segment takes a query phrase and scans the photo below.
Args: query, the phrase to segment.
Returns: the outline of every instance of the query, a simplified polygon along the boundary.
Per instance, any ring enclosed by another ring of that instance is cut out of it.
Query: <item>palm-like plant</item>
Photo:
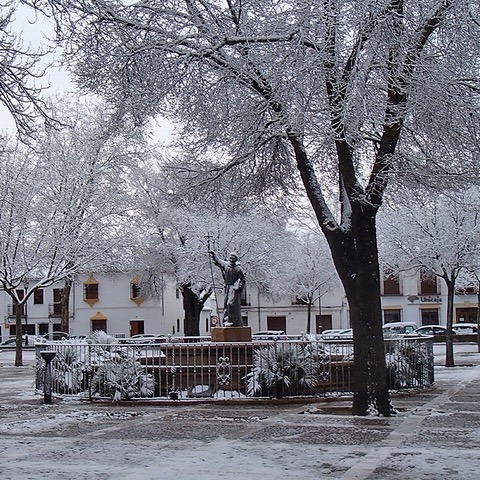
[[[247,395],[252,396],[264,396],[273,394],[278,398],[282,398],[285,393],[298,393],[303,390],[313,388],[316,384],[315,363],[311,357],[311,350],[305,349],[302,345],[277,343],[275,345],[266,347],[259,348],[254,351],[253,370],[246,375],[246,387]]]
[[[101,396],[106,396],[110,397],[115,401],[126,400],[134,398],[152,397],[154,393],[155,381],[152,375],[146,372],[145,368],[131,355],[121,355],[106,361],[99,366],[93,378],[93,391]]]

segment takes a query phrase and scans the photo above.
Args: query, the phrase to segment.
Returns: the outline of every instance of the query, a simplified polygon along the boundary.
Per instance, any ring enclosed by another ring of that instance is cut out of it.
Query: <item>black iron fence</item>
[[[350,339],[325,341],[314,337],[308,339],[218,343],[202,339],[171,339],[165,343],[136,345],[116,343],[93,343],[68,341],[37,344],[37,389],[43,389],[45,363],[41,352],[52,351],[56,354],[52,361],[52,391],[54,395],[74,395],[94,400],[108,398],[115,400],[154,399],[188,400],[201,398],[230,399],[339,396],[352,393],[353,343]],[[433,340],[427,337],[385,339],[388,377],[391,390],[416,389],[424,388],[433,384]]]

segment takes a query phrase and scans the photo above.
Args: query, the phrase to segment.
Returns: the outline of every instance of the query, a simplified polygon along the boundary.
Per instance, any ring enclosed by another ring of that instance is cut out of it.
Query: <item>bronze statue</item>
[[[228,262],[218,258],[214,251],[209,251],[215,265],[221,269],[223,278],[225,282],[224,312],[223,323],[224,326],[243,326],[243,322],[241,316],[241,297],[245,284],[245,277],[241,267],[237,264],[238,256],[235,252],[230,253]]]

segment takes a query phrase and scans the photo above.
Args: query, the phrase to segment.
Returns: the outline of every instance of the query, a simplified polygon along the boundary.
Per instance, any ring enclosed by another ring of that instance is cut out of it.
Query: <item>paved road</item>
[[[87,403],[69,399],[57,399],[53,405],[43,405],[43,397],[34,394],[32,359],[23,367],[13,367],[10,354],[0,351],[0,479],[5,480],[78,479],[82,480],[135,479],[261,479],[265,480],[300,479],[390,480],[478,480],[480,461],[480,356],[473,345],[455,352],[458,367],[451,369],[442,368],[441,350],[436,360],[436,388],[417,395],[394,397],[393,402],[399,413],[391,418],[349,416],[349,401],[323,402],[297,405],[201,405],[137,406]]]

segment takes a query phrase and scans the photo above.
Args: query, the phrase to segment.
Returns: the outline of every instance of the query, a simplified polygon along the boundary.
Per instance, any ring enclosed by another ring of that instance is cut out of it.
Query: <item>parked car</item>
[[[452,325],[452,330],[457,334],[471,334],[475,333],[475,335],[478,331],[478,325],[475,323],[458,323]]]
[[[408,335],[414,333],[418,327],[416,323],[412,322],[391,322],[383,325],[383,332],[384,338],[398,337]]]
[[[32,346],[43,339],[43,337],[35,335],[23,335],[22,338],[22,345],[24,346],[28,346],[28,345]],[[15,337],[11,337],[7,339],[0,345],[5,346],[15,346],[16,339]]]
[[[353,338],[353,330],[354,329],[351,328],[347,329],[334,329],[326,330],[321,333],[321,338],[326,340],[333,339],[338,339]]]
[[[69,334],[64,332],[58,331],[54,331],[43,335],[43,339],[50,341],[56,341],[65,340],[70,338]]]
[[[16,339],[15,337],[11,337],[4,341],[3,341],[1,345],[4,346],[14,346],[16,341]]]
[[[143,344],[162,343],[166,343],[167,337],[163,335],[153,334],[137,334],[130,337],[124,338],[119,339],[119,343],[130,344]]]
[[[437,325],[427,325],[420,327],[415,330],[415,333],[421,335],[430,335],[428,336],[446,335],[447,331],[446,327],[445,326]]]
[[[281,330],[267,330],[263,331],[259,331],[252,334],[252,339],[257,340],[270,340],[279,339],[282,337],[280,336],[285,336],[285,331]]]

